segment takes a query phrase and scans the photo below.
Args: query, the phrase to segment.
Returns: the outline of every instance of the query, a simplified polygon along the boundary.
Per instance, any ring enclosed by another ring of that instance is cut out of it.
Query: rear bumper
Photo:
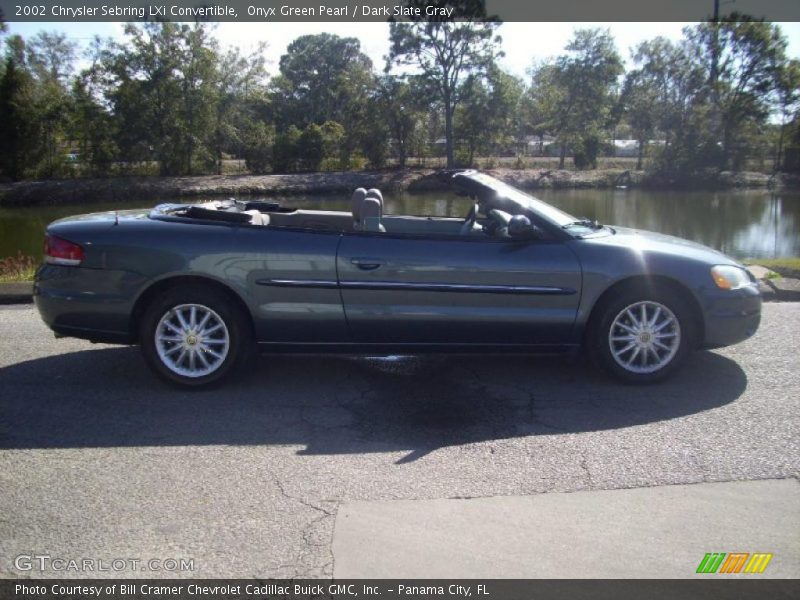
[[[705,320],[705,333],[703,347],[708,348],[714,348],[726,346],[738,343],[754,335],[760,325],[762,298],[756,286],[749,286],[739,290],[725,292],[720,290],[709,294],[703,300],[703,305]]]
[[[130,329],[132,308],[139,277],[129,272],[50,265],[43,265],[37,273],[33,293],[34,302],[43,320],[57,335],[80,338],[98,342],[117,343],[130,343],[134,340]]]

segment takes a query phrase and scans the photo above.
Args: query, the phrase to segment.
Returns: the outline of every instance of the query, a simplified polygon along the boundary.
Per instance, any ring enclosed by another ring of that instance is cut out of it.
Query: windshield
[[[502,182],[498,181],[494,186],[499,196],[503,197],[523,207],[533,211],[560,226],[564,226],[576,221],[575,217],[520,190]]]
[[[597,230],[600,225],[586,218],[579,219],[514,187],[486,174],[480,173],[470,173],[468,178],[494,192],[494,197],[498,204],[497,208],[508,210],[508,204],[515,205],[521,209],[529,211],[575,235],[584,235]],[[492,204],[491,200],[487,198],[487,204]]]

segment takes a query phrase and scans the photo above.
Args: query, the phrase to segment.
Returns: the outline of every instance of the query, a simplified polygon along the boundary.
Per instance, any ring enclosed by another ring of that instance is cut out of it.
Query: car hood
[[[713,265],[729,264],[744,268],[739,262],[716,250],[695,242],[669,235],[644,230],[613,226],[611,235],[590,236],[586,239],[594,242],[624,247],[644,253],[666,255],[679,256]]]

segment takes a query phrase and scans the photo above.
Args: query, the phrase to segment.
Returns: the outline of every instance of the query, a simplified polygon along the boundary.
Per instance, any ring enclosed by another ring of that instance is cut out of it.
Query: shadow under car
[[[726,405],[736,400],[746,388],[747,376],[736,362],[713,352],[699,352],[673,379],[651,387],[624,386],[600,375],[578,361],[552,357],[500,356],[424,356],[373,358],[330,356],[264,356],[245,374],[216,390],[185,391],[172,389],[145,372],[136,348],[102,348],[57,355],[14,364],[0,369],[3,394],[0,403],[0,449],[211,445],[305,445],[300,454],[370,453],[402,450],[410,452],[401,462],[407,462],[442,447],[532,435],[572,433],[621,428],[682,417]]]

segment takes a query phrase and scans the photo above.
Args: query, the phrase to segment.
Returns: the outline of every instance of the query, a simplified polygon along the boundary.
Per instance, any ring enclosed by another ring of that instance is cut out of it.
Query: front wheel
[[[630,383],[650,383],[664,379],[679,368],[692,348],[692,340],[695,333],[692,328],[691,311],[682,298],[669,290],[643,292],[629,291],[608,302],[602,307],[590,333],[590,343],[594,359],[601,367],[623,381]]]
[[[249,350],[251,336],[245,319],[225,296],[213,290],[198,286],[188,286],[184,288],[172,288],[150,305],[142,320],[139,334],[142,352],[149,366],[159,375],[171,383],[184,387],[197,388],[207,386],[218,382],[229,375],[242,361]]]

